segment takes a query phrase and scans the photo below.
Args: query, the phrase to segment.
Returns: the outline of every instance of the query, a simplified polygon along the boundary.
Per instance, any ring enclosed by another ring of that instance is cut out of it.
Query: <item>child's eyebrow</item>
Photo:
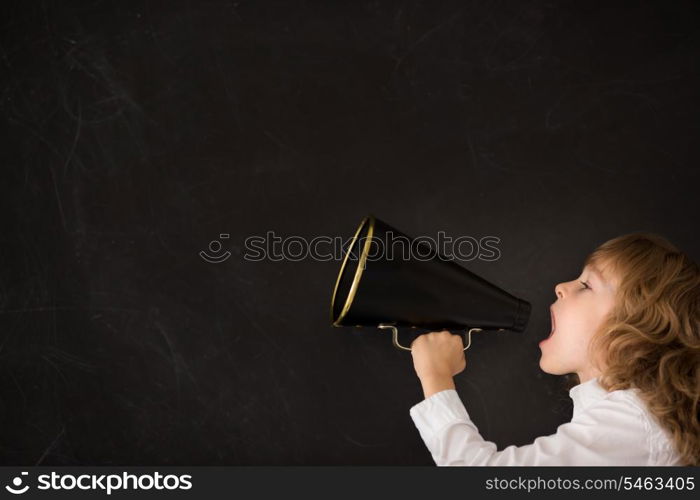
[[[590,265],[589,270],[592,274],[596,275],[598,280],[604,285],[609,287],[610,285],[605,279],[602,273],[598,268],[591,266]]]

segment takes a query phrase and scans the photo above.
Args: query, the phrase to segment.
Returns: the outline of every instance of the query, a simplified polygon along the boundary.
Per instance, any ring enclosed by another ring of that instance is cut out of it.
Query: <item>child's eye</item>
[[[584,289],[590,289],[590,287],[586,282],[580,281],[584,286],[583,290]]]

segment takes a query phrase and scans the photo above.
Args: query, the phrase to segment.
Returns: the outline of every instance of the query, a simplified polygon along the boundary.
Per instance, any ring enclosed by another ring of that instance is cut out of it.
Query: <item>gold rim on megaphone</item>
[[[351,306],[355,296],[366,262],[374,231],[374,226],[375,220],[374,216],[370,215],[363,219],[352,239],[347,252],[342,263],[334,288],[331,304],[331,321],[333,326],[340,327],[340,323],[344,318]],[[366,223],[369,224],[366,240],[364,244],[351,286],[344,305],[337,319],[334,316],[335,302],[339,285],[352,249]]]

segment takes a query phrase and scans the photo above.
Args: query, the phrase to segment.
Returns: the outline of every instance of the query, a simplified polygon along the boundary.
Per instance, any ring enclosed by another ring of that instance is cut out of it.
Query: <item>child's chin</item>
[[[545,355],[542,355],[539,362],[539,366],[542,371],[548,374],[554,375],[558,374],[556,369],[553,368],[555,367],[550,366],[547,360]]]

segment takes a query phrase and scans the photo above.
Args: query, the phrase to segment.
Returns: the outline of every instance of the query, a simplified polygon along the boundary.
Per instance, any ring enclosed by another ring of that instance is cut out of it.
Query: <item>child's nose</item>
[[[564,288],[562,283],[560,283],[555,286],[555,294],[556,294],[558,298],[563,298],[564,294]]]

